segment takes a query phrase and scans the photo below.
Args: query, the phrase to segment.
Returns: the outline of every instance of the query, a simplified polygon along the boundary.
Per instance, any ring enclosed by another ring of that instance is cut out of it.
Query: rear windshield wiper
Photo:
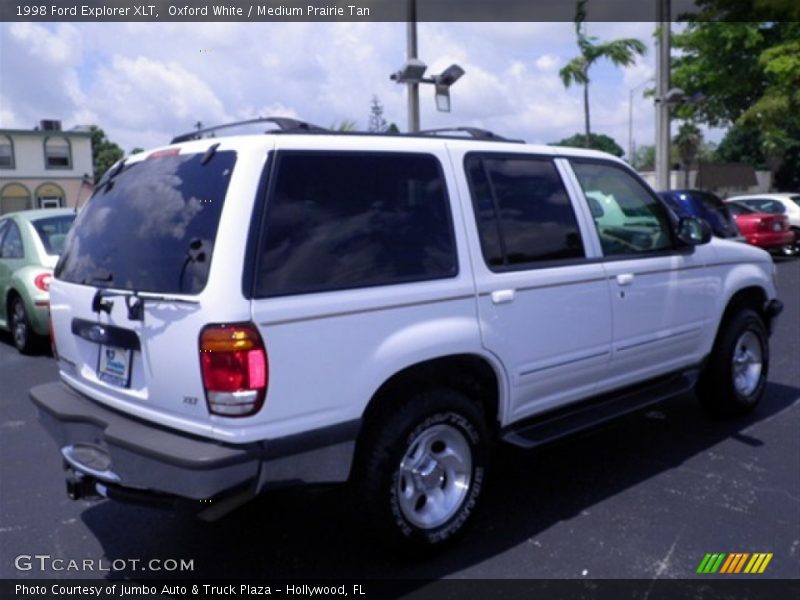
[[[106,299],[114,297],[123,297],[128,311],[128,319],[132,321],[144,321],[144,308],[146,302],[178,304],[198,305],[200,301],[172,296],[133,291],[116,291],[104,289],[98,289],[93,298],[92,303],[92,308],[93,312],[105,312],[109,315],[113,306],[113,302]]]

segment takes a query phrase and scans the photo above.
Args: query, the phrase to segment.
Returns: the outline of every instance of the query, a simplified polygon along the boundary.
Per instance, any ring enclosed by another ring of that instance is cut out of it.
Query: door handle
[[[497,290],[492,292],[491,295],[492,302],[495,304],[500,304],[509,303],[513,301],[515,296],[515,289],[505,289],[503,290]]]
[[[634,274],[630,273],[626,273],[624,274],[618,274],[616,277],[617,283],[621,286],[625,286],[629,285],[633,282],[634,278]]]

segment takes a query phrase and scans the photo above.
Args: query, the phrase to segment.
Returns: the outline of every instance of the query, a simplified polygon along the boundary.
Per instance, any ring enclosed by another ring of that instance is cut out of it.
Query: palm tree
[[[566,89],[574,83],[583,87],[585,122],[586,148],[590,146],[590,133],[589,85],[590,81],[588,73],[591,66],[601,58],[605,58],[611,61],[615,66],[629,66],[636,62],[636,55],[643,56],[646,52],[646,45],[641,41],[634,38],[625,38],[601,43],[596,37],[587,35],[585,25],[587,0],[578,0],[576,8],[575,27],[580,55],[574,58],[558,72]]]
[[[329,129],[333,131],[340,132],[352,132],[356,131],[357,127],[357,122],[354,120],[343,120],[337,123],[335,122],[330,125]]]
[[[673,141],[677,149],[684,171],[684,187],[689,187],[689,171],[699,152],[703,141],[703,137],[702,133],[696,125],[686,122],[681,125],[678,132]]]

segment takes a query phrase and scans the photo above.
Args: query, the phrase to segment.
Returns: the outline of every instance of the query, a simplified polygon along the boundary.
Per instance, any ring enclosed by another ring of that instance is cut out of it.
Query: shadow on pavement
[[[691,395],[683,396],[597,429],[534,451],[498,448],[481,509],[466,535],[445,553],[419,561],[400,560],[377,544],[350,503],[346,486],[279,490],[253,502],[215,524],[204,524],[189,516],[107,502],[92,505],[81,513],[84,521],[102,545],[109,562],[117,558],[194,558],[195,573],[174,574],[184,578],[279,579],[283,578],[426,579],[441,578],[501,554],[534,537],[560,521],[568,519],[625,490],[676,467],[728,438],[755,447],[765,443],[744,430],[789,408],[800,396],[799,388],[770,383],[764,401],[751,416],[731,421],[714,420],[705,414]],[[412,580],[405,582],[398,596],[424,584]],[[136,579],[143,574],[130,571],[115,574]]]

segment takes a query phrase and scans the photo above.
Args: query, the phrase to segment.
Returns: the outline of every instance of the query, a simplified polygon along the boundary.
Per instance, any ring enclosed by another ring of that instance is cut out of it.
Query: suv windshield
[[[68,240],[66,250],[56,269],[56,277],[74,283],[150,292],[196,294],[205,287],[220,217],[236,155],[231,151],[221,151],[204,160],[203,154],[163,155],[128,165],[119,173],[107,174],[78,218]]]
[[[47,254],[55,256],[59,255],[63,252],[67,235],[75,219],[75,214],[69,214],[60,216],[38,219],[31,221],[34,227],[41,240]]]

